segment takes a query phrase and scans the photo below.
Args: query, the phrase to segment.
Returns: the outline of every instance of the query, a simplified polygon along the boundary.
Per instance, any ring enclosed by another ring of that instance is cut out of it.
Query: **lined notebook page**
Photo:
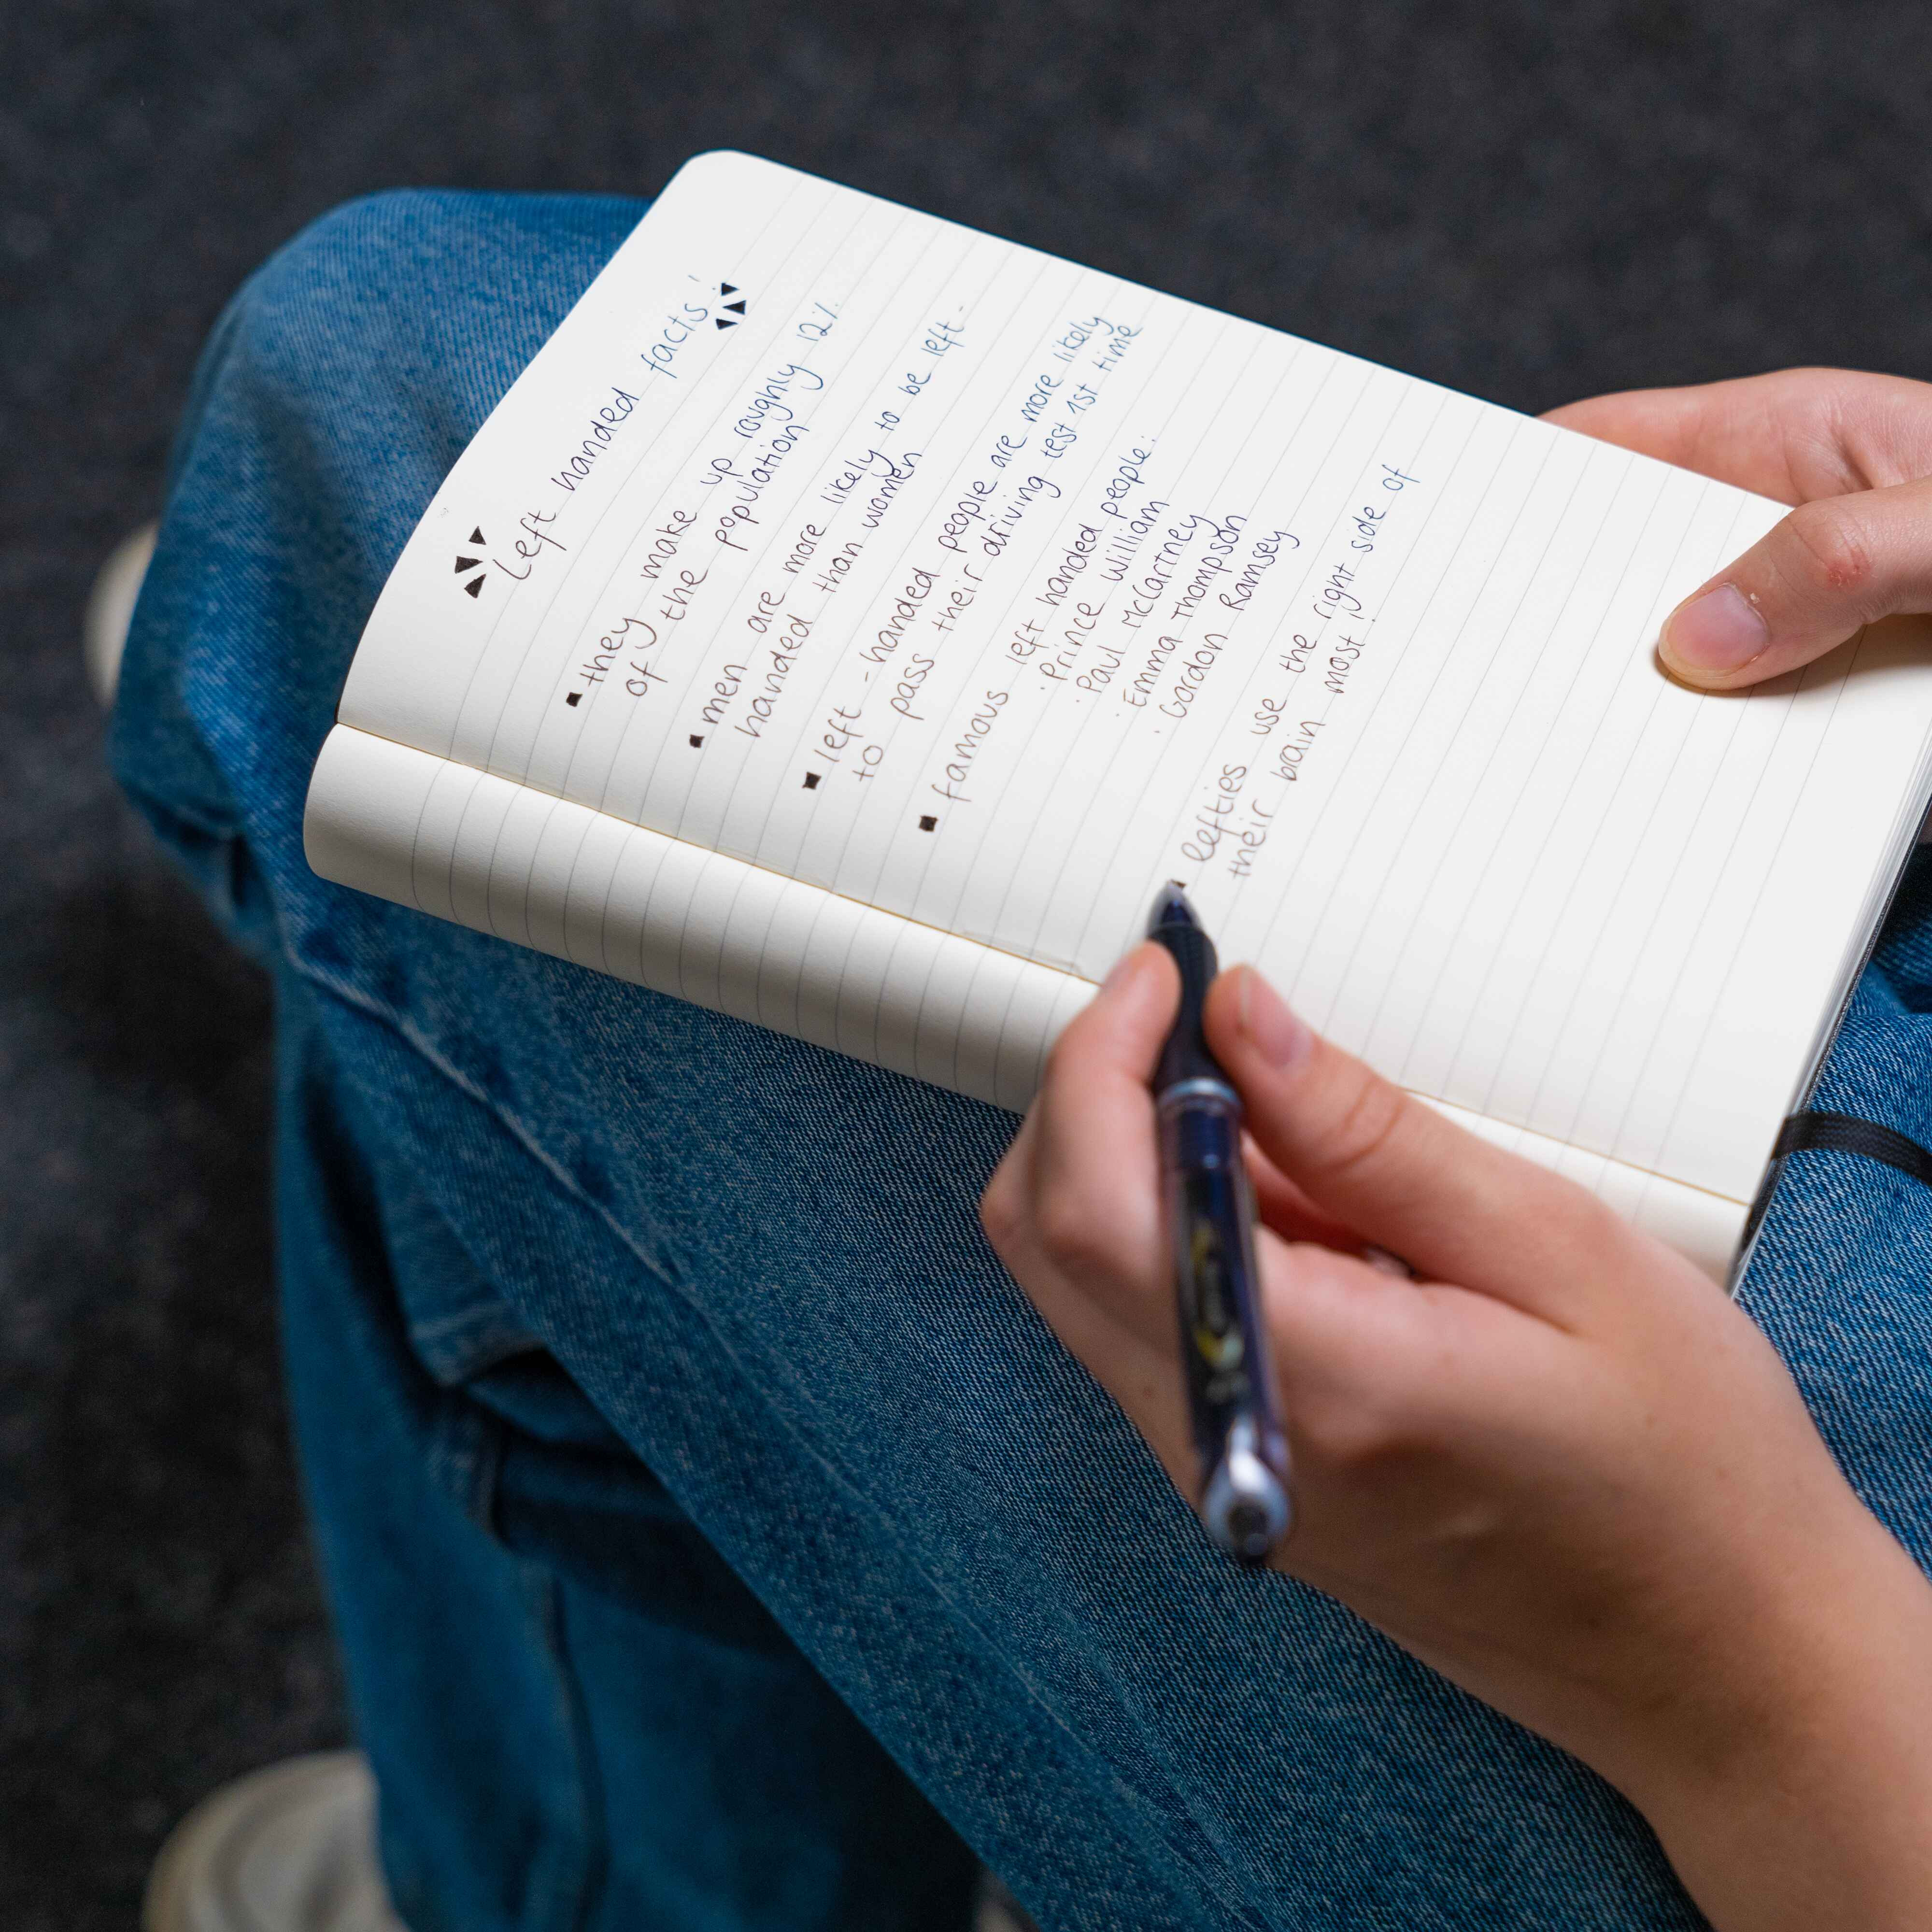
[[[326,877],[443,918],[1018,1112],[1033,1097],[1052,1040],[1094,992],[1090,983],[380,737],[338,726],[317,762],[305,832],[310,865]]]
[[[1779,515],[1777,506],[1354,359],[742,156],[688,164],[493,416],[438,493],[373,614],[343,700],[343,725],[1084,982],[1098,978],[1136,932],[1158,880],[1182,878],[1232,958],[1254,958],[1325,1028],[1417,1092],[1516,1131],[1738,1204],[1749,1198],[1917,777],[1931,705],[1905,640],[1874,633],[1852,654],[1742,699],[1699,699],[1670,685],[1648,652],[1663,612]],[[455,855],[472,799],[412,835],[411,890],[456,905]]]
[[[310,862],[326,878],[1016,1112],[1030,1102],[1054,1040],[1095,990],[1092,983],[375,735],[339,725],[328,737],[314,776],[306,831]],[[1743,1230],[1744,1205],[1437,1102],[1459,1124],[1564,1173],[1722,1279]]]

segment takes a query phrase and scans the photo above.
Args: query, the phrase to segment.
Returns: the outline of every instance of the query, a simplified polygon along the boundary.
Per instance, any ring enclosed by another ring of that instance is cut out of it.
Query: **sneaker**
[[[262,1769],[221,1788],[193,1810],[165,1842],[148,1880],[142,1911],[142,1932],[405,1932],[389,1905],[374,1846],[375,1786],[366,1761],[358,1751],[340,1751],[300,1756]]]
[[[89,683],[98,702],[106,709],[112,704],[134,609],[155,546],[158,527],[152,523],[136,531],[118,545],[98,572],[89,597],[82,623],[83,654]]]
[[[389,1904],[374,1850],[375,1783],[361,1753],[344,1751],[299,1756],[250,1774],[219,1790],[190,1813],[164,1844],[148,1882],[142,1913],[142,1932],[406,1932]],[[995,1877],[986,1874],[974,1932],[1038,1932],[1038,1928]]]
[[[989,1870],[983,1875],[982,1894],[974,1932],[1040,1932],[1036,1922],[1022,1908],[1006,1888]]]

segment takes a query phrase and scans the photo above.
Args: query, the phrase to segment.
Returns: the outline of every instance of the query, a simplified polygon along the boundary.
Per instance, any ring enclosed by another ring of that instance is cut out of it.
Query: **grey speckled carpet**
[[[0,8],[0,1922],[16,1932],[125,1928],[158,1834],[204,1789],[245,1767],[341,1735],[340,1697],[301,1528],[276,1388],[265,1164],[268,1010],[256,979],[228,956],[112,791],[74,643],[79,608],[98,557],[156,506],[167,436],[200,340],[228,292],[255,262],[337,200],[393,183],[650,192],[691,152],[738,145],[1531,409],[1594,389],[1826,360],[1932,376],[1932,165],[1924,128],[1932,17],[1922,6],[1770,0],[1312,4],[970,0],[841,6],[530,0],[192,4],[187,0],[38,0]]]

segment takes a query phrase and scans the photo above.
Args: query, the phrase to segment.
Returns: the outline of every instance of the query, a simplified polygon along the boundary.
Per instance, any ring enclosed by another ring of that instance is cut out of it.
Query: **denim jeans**
[[[381,1784],[382,1851],[399,1910],[416,1932],[634,1927],[662,1932],[963,1927],[976,1854],[1050,1930],[1679,1928],[1700,1924],[1640,1819],[1583,1766],[1466,1696],[1313,1590],[1238,1570],[1212,1550],[1133,1432],[1006,1279],[976,1229],[975,1202],[1015,1123],[988,1108],[318,881],[301,855],[303,792],[364,616],[431,489],[496,399],[642,212],[620,200],[401,194],[351,205],[314,227],[260,272],[220,322],[196,382],[124,668],[114,743],[124,784],[278,988],[280,1250],[288,1370],[304,1474],[362,1735]],[[1793,1156],[1744,1290],[1860,1492],[1923,1562],[1932,1549],[1932,1194],[1855,1154]],[[1920,862],[1861,986],[1816,1102],[1932,1142],[1932,873]]]

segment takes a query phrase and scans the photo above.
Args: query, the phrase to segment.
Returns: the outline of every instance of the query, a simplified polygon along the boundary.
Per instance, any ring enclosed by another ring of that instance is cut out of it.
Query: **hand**
[[[1246,1101],[1261,1216],[1259,1270],[1294,1462],[1297,1517],[1280,1566],[1343,1600],[1429,1664],[1594,1766],[1644,1810],[1694,1895],[1726,1932],[1922,1927],[1932,1921],[1932,1587],[1849,1490],[1769,1343],[1704,1276],[1569,1183],[1467,1135],[1310,1032],[1250,968],[1222,974],[1207,1006],[1210,1044]],[[1154,1114],[1148,1084],[1178,995],[1172,961],[1151,944],[1130,954],[1057,1046],[1040,1096],[984,1196],[983,1219],[1000,1256],[1057,1332],[1114,1396],[1186,1494],[1195,1494],[1170,1271],[1161,1237]],[[1398,1278],[1357,1258],[1364,1242],[1408,1258],[1419,1279]]]
[[[1548,420],[1799,507],[1681,604],[1666,622],[1660,655],[1684,681],[1709,689],[1739,688],[1808,663],[1871,623],[1892,615],[1932,612],[1932,385],[1894,377],[1826,369],[1800,369],[1698,387],[1627,392],[1580,401],[1550,412]]]

